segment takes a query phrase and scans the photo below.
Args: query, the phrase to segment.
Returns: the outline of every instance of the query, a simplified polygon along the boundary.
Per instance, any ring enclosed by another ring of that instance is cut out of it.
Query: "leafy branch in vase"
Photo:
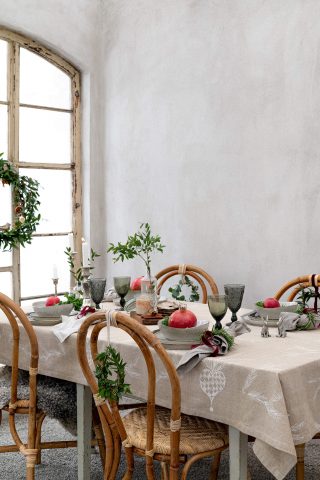
[[[151,255],[157,251],[162,253],[165,246],[161,243],[161,239],[159,235],[152,235],[151,228],[149,223],[141,223],[138,232],[132,235],[129,235],[126,243],[122,243],[118,242],[118,244],[110,243],[107,252],[110,252],[114,255],[113,260],[115,262],[133,259],[136,257],[140,257],[146,266],[148,278],[151,278]]]

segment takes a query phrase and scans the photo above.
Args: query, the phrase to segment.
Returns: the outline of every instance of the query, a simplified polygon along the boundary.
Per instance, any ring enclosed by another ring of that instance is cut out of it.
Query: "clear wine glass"
[[[114,287],[116,291],[120,297],[120,305],[122,310],[124,310],[124,307],[126,302],[124,297],[126,296],[130,289],[131,277],[127,276],[121,276],[117,277],[113,277],[114,283]]]
[[[92,300],[95,304],[96,305],[96,309],[101,309],[100,304],[104,297],[105,290],[106,284],[106,279],[104,278],[92,278],[88,280],[90,292],[90,295]]]
[[[221,321],[224,317],[226,313],[228,306],[227,295],[214,294],[212,295],[208,295],[208,305],[210,313],[215,320],[216,321],[215,326],[216,329],[220,329],[222,328]]]
[[[232,313],[231,322],[231,323],[236,321],[237,317],[236,312],[240,309],[242,302],[243,297],[245,288],[245,285],[241,284],[228,284],[224,285],[225,294],[226,294],[228,298],[228,306]]]

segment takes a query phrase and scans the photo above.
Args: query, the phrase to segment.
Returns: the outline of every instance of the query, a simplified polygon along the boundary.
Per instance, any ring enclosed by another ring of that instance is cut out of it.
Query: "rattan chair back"
[[[155,275],[158,281],[158,285],[157,290],[159,295],[162,287],[166,281],[174,276],[180,275],[181,277],[188,276],[193,278],[199,285],[201,289],[202,293],[202,303],[207,303],[208,292],[207,287],[205,281],[206,281],[210,288],[212,294],[217,294],[218,290],[217,286],[212,276],[211,276],[206,272],[202,269],[196,266],[187,264],[182,264],[178,265],[173,265],[166,268],[162,270]]]
[[[147,478],[154,478],[153,465],[154,441],[154,426],[156,403],[156,374],[155,361],[151,351],[154,351],[162,364],[169,380],[171,400],[170,441],[171,446],[170,465],[170,479],[178,479],[180,428],[180,382],[174,365],[168,354],[156,336],[144,326],[123,312],[112,312],[112,317],[114,326],[126,332],[134,341],[140,350],[146,364],[148,378],[147,401],[147,419],[146,446],[145,450]],[[119,435],[126,452],[128,465],[132,459],[132,449],[129,443],[127,432],[116,402],[105,403],[98,395],[98,387],[96,379],[90,367],[91,360],[96,364],[96,359],[98,352],[98,342],[99,334],[103,328],[107,326],[106,314],[102,312],[93,314],[84,321],[78,333],[78,355],[82,369],[87,381],[91,388],[99,413],[106,439],[106,451],[109,457],[106,461],[105,479],[114,479],[116,474],[120,452]],[[91,359],[89,359],[86,348],[86,341],[88,330],[91,324],[95,324],[90,334]]]
[[[314,288],[320,287],[320,274],[308,274],[310,275],[305,275],[297,277],[285,283],[276,293],[273,297],[279,300],[286,292],[290,291],[287,297],[287,301],[293,301],[298,293],[303,289],[309,287],[316,287]]]
[[[9,423],[11,434],[20,451],[25,455],[27,466],[27,480],[34,478],[34,469],[38,450],[35,448],[36,444],[36,433],[37,411],[36,405],[37,393],[38,346],[37,338],[30,322],[27,316],[17,304],[4,294],[0,293],[0,308],[6,317],[11,326],[12,332],[12,359],[11,396],[8,410],[9,412]],[[30,347],[29,374],[29,399],[18,399],[18,379],[19,357],[20,333],[18,321],[21,323],[27,337]],[[21,409],[27,409],[28,415],[28,435],[26,447],[16,430],[15,421],[15,415]]]

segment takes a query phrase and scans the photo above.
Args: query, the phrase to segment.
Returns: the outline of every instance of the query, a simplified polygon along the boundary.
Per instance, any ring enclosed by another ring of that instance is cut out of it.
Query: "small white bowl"
[[[163,320],[159,320],[158,324],[160,331],[163,336],[169,340],[176,340],[180,341],[185,340],[198,341],[203,333],[208,329],[209,323],[207,320],[198,320],[196,327],[184,328],[175,328],[167,326],[163,324]]]
[[[44,301],[37,301],[39,302],[34,302],[32,305],[35,313],[40,316],[51,317],[59,317],[62,315],[69,315],[71,312],[73,308],[73,304],[60,304],[62,305],[57,304],[52,306],[46,306]]]
[[[270,308],[266,308],[255,305],[255,307],[260,316],[263,316],[265,319],[268,315],[269,320],[278,320],[281,313],[284,312],[295,312],[297,308],[298,304],[297,302],[280,302],[280,307]]]

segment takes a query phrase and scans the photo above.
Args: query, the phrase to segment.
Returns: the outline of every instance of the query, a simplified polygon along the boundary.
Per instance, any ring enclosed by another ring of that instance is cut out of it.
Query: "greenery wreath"
[[[38,190],[39,186],[39,182],[27,176],[20,176],[13,165],[8,161],[3,159],[3,153],[0,153],[0,179],[3,186],[10,185],[13,190],[14,199],[13,212],[14,210],[12,225],[10,223],[0,226],[0,248],[9,250],[20,245],[25,246],[26,243],[30,244],[32,239],[32,235],[40,221],[40,214],[37,213],[40,203],[38,199],[39,195]]]
[[[123,395],[131,393],[130,385],[125,383],[125,368],[126,364],[121,357],[119,352],[115,351],[117,350],[110,345],[106,347],[105,351],[98,354],[96,358],[97,362],[95,371],[95,375],[98,381],[98,394],[100,398],[118,402]]]
[[[171,295],[175,300],[182,301],[186,301],[195,302],[199,301],[200,297],[199,292],[199,288],[186,274],[184,277],[184,282],[181,278],[179,282],[168,289]],[[183,286],[187,286],[191,290],[190,295],[188,301],[186,298],[184,294],[182,294],[182,288]]]

